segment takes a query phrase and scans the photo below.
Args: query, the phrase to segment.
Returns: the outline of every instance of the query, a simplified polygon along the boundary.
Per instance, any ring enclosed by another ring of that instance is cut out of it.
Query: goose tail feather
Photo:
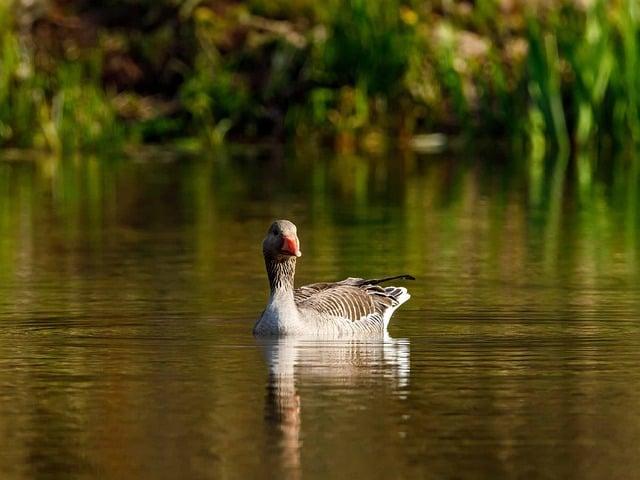
[[[414,279],[416,278],[411,275],[407,274],[403,274],[401,275],[391,276],[378,279],[372,279],[366,280],[364,284],[371,285],[377,285],[381,283],[389,281],[398,279],[409,280],[416,280]]]

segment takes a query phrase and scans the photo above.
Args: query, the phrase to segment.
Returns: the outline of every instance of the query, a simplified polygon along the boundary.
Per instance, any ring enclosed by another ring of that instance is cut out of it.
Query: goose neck
[[[289,296],[293,297],[295,271],[296,261],[296,257],[290,257],[283,259],[277,259],[265,255],[265,261],[270,287],[272,297]]]

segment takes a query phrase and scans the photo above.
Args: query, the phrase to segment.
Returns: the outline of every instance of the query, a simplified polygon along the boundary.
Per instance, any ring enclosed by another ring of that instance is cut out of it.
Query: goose
[[[276,220],[270,227],[262,244],[264,259],[270,287],[270,296],[267,306],[254,326],[253,333],[257,336],[291,336],[336,337],[365,334],[384,335],[393,312],[411,297],[404,287],[380,286],[384,282],[399,279],[415,280],[411,275],[400,275],[377,279],[348,278],[339,282],[317,283],[294,288],[294,277],[297,258],[301,256],[300,246],[296,226],[288,220]]]

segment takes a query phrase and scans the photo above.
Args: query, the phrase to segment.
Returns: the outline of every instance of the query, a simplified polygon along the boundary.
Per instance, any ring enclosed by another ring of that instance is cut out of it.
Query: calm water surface
[[[554,182],[553,169],[541,175],[483,159],[391,156],[387,159],[280,154],[216,155],[211,158],[177,158],[154,152],[130,159],[32,159],[25,155],[0,162],[0,478],[120,479],[371,478],[503,478],[640,479],[640,326],[637,172],[622,172],[584,187],[569,175],[566,182]],[[250,331],[268,296],[259,245],[273,217],[289,217],[298,224],[303,254],[298,264],[298,283],[409,272],[419,278],[408,285],[414,298],[396,313],[387,339],[312,342],[299,340],[255,341]]]

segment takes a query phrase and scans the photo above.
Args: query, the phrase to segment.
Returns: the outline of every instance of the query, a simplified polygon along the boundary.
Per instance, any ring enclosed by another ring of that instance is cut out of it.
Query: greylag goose
[[[398,307],[409,299],[410,295],[405,288],[392,286],[382,287],[381,283],[396,279],[414,279],[409,274],[377,279],[348,278],[339,282],[311,284],[294,289],[294,280],[296,258],[301,256],[300,247],[296,226],[288,220],[277,220],[271,225],[263,242],[263,253],[270,286],[270,296],[268,304],[254,327],[254,335],[263,336],[342,336],[358,334],[384,334],[393,313]]]

